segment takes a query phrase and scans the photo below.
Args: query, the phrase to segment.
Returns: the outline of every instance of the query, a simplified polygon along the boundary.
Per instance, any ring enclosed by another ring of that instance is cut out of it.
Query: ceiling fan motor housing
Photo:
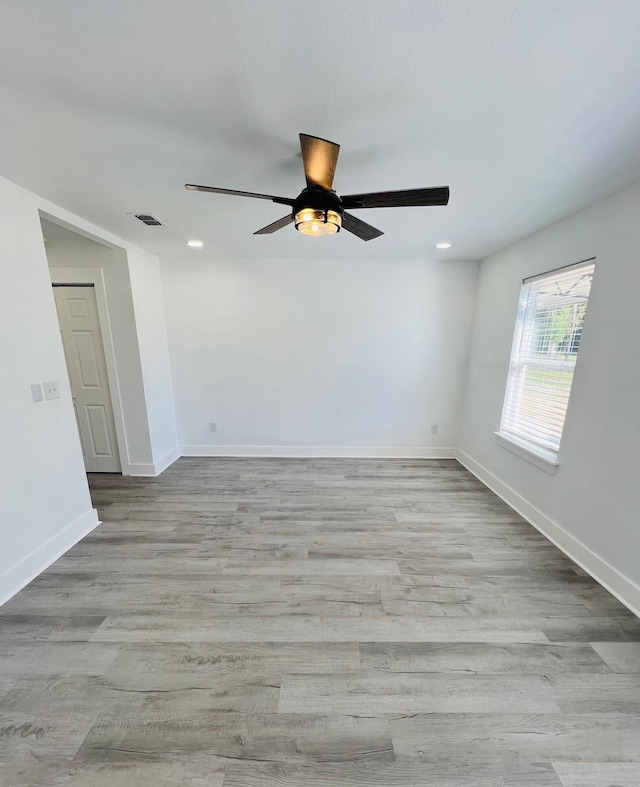
[[[296,228],[306,234],[316,234],[316,231],[331,227],[331,234],[335,233],[340,231],[344,211],[341,200],[335,192],[321,187],[312,187],[304,189],[294,202],[292,212]],[[321,231],[317,234],[330,234]]]

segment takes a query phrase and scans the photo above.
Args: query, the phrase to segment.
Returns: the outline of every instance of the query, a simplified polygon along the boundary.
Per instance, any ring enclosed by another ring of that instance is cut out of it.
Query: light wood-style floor
[[[92,492],[104,523],[0,610],[0,784],[4,787],[419,787],[595,787],[640,785],[640,621],[454,461],[356,460],[182,459],[157,479],[133,479],[107,475],[90,477]]]

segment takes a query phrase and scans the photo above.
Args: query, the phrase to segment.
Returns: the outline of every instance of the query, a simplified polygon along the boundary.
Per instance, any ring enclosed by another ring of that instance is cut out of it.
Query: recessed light
[[[189,240],[186,245],[193,248],[202,248],[204,244],[203,243],[202,241],[193,239],[194,240]]]
[[[449,242],[442,241],[444,242],[439,242],[435,245],[437,249],[447,249],[451,248],[452,244]]]

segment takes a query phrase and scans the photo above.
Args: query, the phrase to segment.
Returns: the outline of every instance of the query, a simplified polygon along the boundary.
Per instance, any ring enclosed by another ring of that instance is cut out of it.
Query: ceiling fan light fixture
[[[329,209],[325,209],[303,208],[295,214],[295,226],[297,230],[305,234],[313,236],[320,236],[336,234],[340,231],[342,220],[341,215],[336,211]]]

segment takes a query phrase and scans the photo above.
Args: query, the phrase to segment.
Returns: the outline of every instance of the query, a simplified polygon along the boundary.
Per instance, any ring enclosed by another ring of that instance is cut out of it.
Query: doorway
[[[53,283],[53,290],[80,440],[87,472],[121,472],[113,407],[94,285],[61,284]]]

